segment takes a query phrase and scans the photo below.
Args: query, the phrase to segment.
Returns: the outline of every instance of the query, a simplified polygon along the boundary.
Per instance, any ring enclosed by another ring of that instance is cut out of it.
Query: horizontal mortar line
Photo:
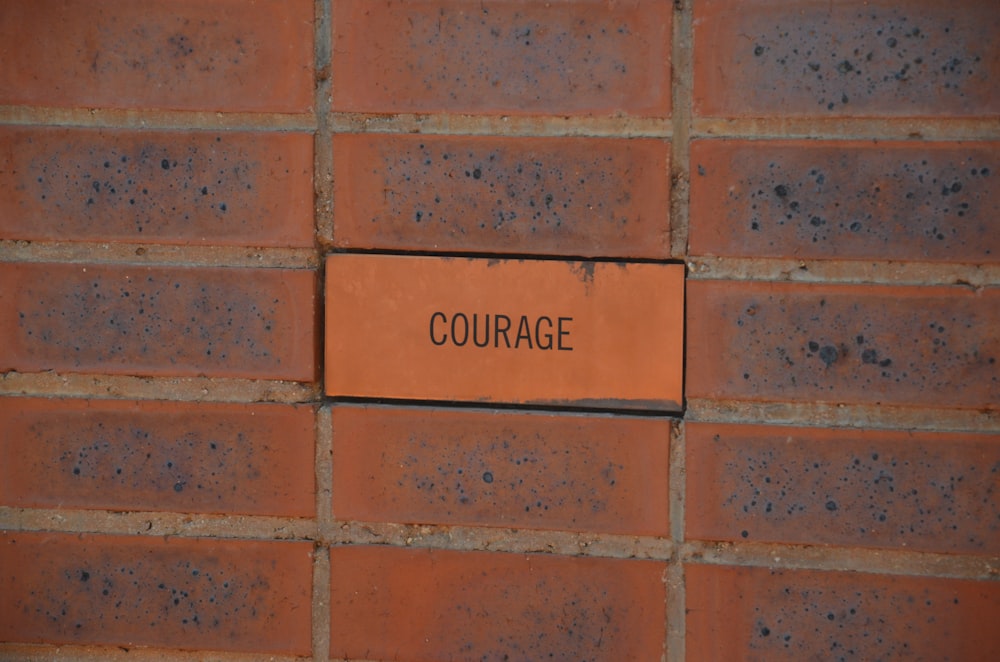
[[[99,645],[39,644],[15,643],[0,643],[0,660],[22,660],[34,662],[63,662],[67,661],[92,662],[157,661],[180,662],[302,662],[311,658],[273,654],[215,651],[185,651],[152,647],[141,645],[123,645],[117,646]],[[362,662],[353,658],[351,662]]]
[[[644,118],[601,116],[537,116],[422,114],[335,113],[330,116],[330,130],[336,133],[386,133],[468,135],[522,137],[554,137],[669,138],[671,134],[670,118]]]
[[[207,245],[183,245],[112,242],[70,242],[23,240],[0,240],[0,262],[48,262],[90,264],[126,264],[132,266],[177,266],[287,268],[316,268],[320,261],[318,252],[313,248],[258,247]]]
[[[623,535],[532,530],[349,522],[335,523],[326,535],[318,536],[316,520],[262,516],[216,515],[146,512],[83,511],[0,507],[0,530],[17,531],[194,538],[207,537],[259,541],[306,541],[337,546],[383,545],[404,548],[531,554],[540,553],[571,557],[578,556],[707,564],[792,569],[832,570],[1000,581],[1000,556],[961,555],[906,550],[782,544],[687,541],[676,547],[666,539]]]
[[[878,404],[870,404],[762,402],[688,397],[685,422],[764,424],[803,427],[837,427],[847,429],[919,430],[941,432],[1000,432],[1000,409],[956,409]]]
[[[785,140],[804,139],[859,140],[893,141],[900,140],[987,140],[1000,139],[1000,123],[997,118],[828,118],[807,117],[777,118],[727,118],[699,117],[692,120],[691,138],[736,138]]]
[[[909,261],[843,260],[784,258],[689,256],[687,260],[688,278],[698,280],[782,281],[819,284],[830,283],[912,285],[954,285],[976,288],[1000,285],[1000,264],[971,264]]]
[[[847,571],[883,574],[998,581],[1000,577],[1000,556],[984,556],[938,553],[893,549],[752,543],[686,542],[679,549],[680,561],[686,564],[699,564],[762,567],[773,569],[805,569],[825,571]]]
[[[564,406],[548,406],[517,403],[470,401],[407,399],[393,399],[389,398],[326,396],[322,403],[325,411],[341,408],[362,408],[389,411],[407,409],[432,409],[496,415],[501,413],[540,417],[553,416],[581,419],[607,418],[616,419],[660,419],[671,423],[672,428],[683,420],[682,412],[617,408],[611,409]]]
[[[222,515],[149,511],[82,510],[42,508],[0,507],[0,529],[12,531],[88,533],[107,535],[131,535],[193,537],[209,537],[252,540],[299,541],[314,541],[317,536],[317,527],[314,519],[256,515]]]
[[[643,559],[669,561],[674,557],[674,544],[665,538],[594,532],[575,532],[520,528],[510,528],[337,521],[325,528],[321,537],[324,542],[335,546],[360,545],[385,545],[395,547],[460,551],[483,551],[525,554],[542,553],[566,556],[578,556]]]
[[[584,415],[666,419],[677,421],[682,419],[683,411],[663,409],[629,408],[624,406],[612,407],[576,406],[569,404],[556,404],[516,402],[495,402],[402,398],[338,396],[327,396],[325,403],[333,405],[376,406],[406,408],[427,408],[480,411],[486,409],[496,412],[550,414],[554,415]]]
[[[467,259],[497,261],[570,262],[587,262],[607,264],[657,264],[661,265],[684,264],[684,258],[670,256],[662,257],[633,257],[619,256],[613,257],[576,254],[567,252],[558,254],[546,253],[500,252],[481,250],[445,250],[362,248],[339,246],[333,245],[324,257],[347,255],[363,255],[401,257],[426,257],[450,259]]]
[[[275,380],[257,380],[234,378],[192,377],[172,377],[166,376],[148,377],[79,373],[60,373],[48,371],[38,373],[0,372],[0,397],[70,397],[100,399],[154,400],[188,402],[254,404],[258,403],[317,404],[321,394],[319,383],[304,383]]]
[[[18,125],[147,130],[234,130],[276,132],[314,132],[318,121],[313,113],[284,113],[153,110],[103,108],[75,108],[16,106],[0,106],[0,125]]]

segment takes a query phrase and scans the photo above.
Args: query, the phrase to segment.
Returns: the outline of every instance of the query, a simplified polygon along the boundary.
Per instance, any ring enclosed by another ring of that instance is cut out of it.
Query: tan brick
[[[240,0],[177,0],[136,3],[129,0],[104,0],[97,4],[83,0],[37,0],[0,2],[0,104],[70,107],[152,108],[181,110],[307,112],[313,104],[313,3],[309,0],[259,0],[249,4]]]
[[[333,5],[333,106],[334,110],[373,112],[454,112],[528,114],[551,113],[585,113],[666,116],[670,111],[671,4],[634,0],[611,3],[591,0],[557,3],[529,0],[522,2],[487,0],[471,5],[463,0],[419,0],[401,4],[382,0],[340,0]]]
[[[337,519],[392,522],[456,524],[668,536],[668,479],[670,424],[666,419],[405,408],[337,406],[332,409],[333,435],[333,513]]]
[[[5,420],[6,432],[0,439],[0,455],[10,460],[0,465],[0,504],[18,507],[77,508],[271,515],[307,517],[315,514],[314,459],[314,410],[310,407],[268,404],[234,404],[19,398],[0,399],[0,419]]]
[[[1000,339],[993,331],[1000,326],[1000,288],[931,287],[797,284],[768,282],[690,281],[688,287],[687,397],[802,402],[856,403],[993,409],[1000,400]]]
[[[8,263],[0,265],[0,339],[0,369],[24,372],[45,371],[142,375],[221,376],[312,381],[316,372],[316,273],[307,270],[129,266],[56,263]]]
[[[6,239],[82,240],[261,246],[313,246],[312,137],[307,133],[143,131],[49,127],[0,127],[0,234]]]
[[[1000,143],[987,141],[963,144],[950,142],[816,141],[788,141],[696,140],[691,145],[692,172],[690,226],[690,254],[750,257],[912,260],[970,263],[995,263],[1000,261],[1000,190],[995,181],[1000,170]]]
[[[360,546],[331,548],[331,623],[330,650],[333,657],[412,661],[459,656],[464,659],[501,659],[506,654],[512,659],[582,659],[659,660],[664,651],[665,587],[662,578],[666,564],[648,561],[465,552]]]
[[[689,423],[685,424],[686,462],[685,530],[687,538],[718,541],[754,541],[889,548],[946,553],[993,554],[1000,548],[1000,522],[994,506],[1000,468],[1000,439],[994,434],[890,431]]]
[[[311,543],[273,542],[29,532],[0,532],[0,641],[59,644],[95,644],[308,655],[311,650]]]
[[[700,0],[694,4],[694,110],[697,115],[745,117],[774,116],[988,116],[1000,113],[1000,90],[994,83],[1000,58],[1000,45],[995,37],[1000,31],[1000,15],[993,0],[958,0],[946,4],[935,0],[911,0],[903,4],[892,0],[841,0],[833,4],[792,0]]]
[[[999,582],[860,573],[717,566],[690,565],[686,566],[686,653],[689,660],[767,659],[795,661],[809,659],[918,659],[988,660],[1000,657],[1000,640],[994,635],[1000,611],[1000,586]]]
[[[334,165],[335,243],[341,247],[404,250],[468,251],[591,256],[666,258],[670,253],[668,142],[649,139],[530,138],[371,134],[346,134],[334,136]]]

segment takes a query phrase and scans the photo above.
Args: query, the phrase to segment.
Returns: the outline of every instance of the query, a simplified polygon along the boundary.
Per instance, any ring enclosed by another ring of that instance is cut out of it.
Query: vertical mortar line
[[[685,478],[684,458],[686,453],[685,428],[684,421],[680,420],[671,429],[670,435],[669,472],[669,484],[670,488],[669,503],[670,533],[672,545],[672,552],[665,577],[667,594],[667,630],[666,634],[667,650],[666,662],[683,662],[685,654],[685,614],[686,602],[684,588],[684,572],[682,563],[684,546],[684,510]]]
[[[329,550],[326,544],[332,520],[332,475],[331,460],[332,432],[330,410],[322,403],[325,366],[323,349],[324,345],[325,283],[322,255],[332,236],[332,193],[331,82],[330,77],[332,45],[331,14],[331,0],[314,0],[315,91],[314,110],[316,118],[316,130],[314,134],[314,221],[315,243],[319,267],[318,274],[316,311],[318,335],[317,360],[319,367],[319,402],[315,418],[315,437],[316,539],[314,546],[312,609],[312,638],[313,660],[328,661],[330,653],[330,571]]]
[[[330,645],[330,566],[328,542],[333,525],[332,504],[332,468],[331,459],[332,437],[331,411],[329,405],[320,405],[316,418],[316,453],[315,457],[316,489],[317,537],[315,543],[315,556],[313,574],[313,654],[315,660],[328,660]]]
[[[331,0],[315,0],[315,98],[314,102],[317,128],[314,137],[314,204],[316,241],[322,251],[332,243],[333,233],[333,172],[332,119],[331,115],[332,97],[331,63],[332,51],[332,21]]]
[[[671,124],[671,160],[670,164],[671,192],[670,224],[671,234],[671,257],[687,258],[689,215],[689,185],[690,181],[689,150],[692,116],[692,25],[690,0],[674,0],[671,66],[672,97]]]
[[[330,540],[330,536],[334,523],[332,509],[332,420],[331,409],[329,405],[321,405],[316,415],[316,440],[315,465],[317,529],[318,540],[325,544]]]
[[[671,122],[670,197],[671,257],[687,260],[689,227],[690,139],[692,118],[693,88],[693,44],[691,0],[674,0],[671,58],[671,85],[672,89]],[[684,517],[685,467],[685,444],[684,423],[683,419],[671,429],[670,463],[669,472],[670,496],[669,511],[673,552],[665,575],[667,598],[666,662],[683,662],[685,658],[685,621],[686,599],[682,558],[685,539]]]
[[[329,548],[318,540],[314,548],[312,599],[312,640],[313,660],[317,662],[326,662],[330,656],[330,563]]]

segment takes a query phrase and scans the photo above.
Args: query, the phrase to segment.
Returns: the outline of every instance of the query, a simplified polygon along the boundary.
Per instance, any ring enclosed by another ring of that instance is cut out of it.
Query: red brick
[[[657,660],[663,655],[665,624],[665,564],[648,561],[444,551],[364,546],[331,548],[331,653],[332,657],[411,661],[433,659],[545,659]]]
[[[1000,288],[810,285],[771,282],[693,281],[688,283],[687,397],[776,401],[833,402],[994,409],[1000,401],[1000,339],[994,331],[1000,327]]]
[[[1000,188],[995,181],[1000,170],[1000,143],[903,142],[731,141],[698,140],[692,143],[690,251],[693,255],[914,260],[990,263],[1000,262]]]
[[[1000,31],[1000,17],[994,0],[958,0],[946,4],[935,0],[912,0],[903,4],[892,0],[844,0],[835,4],[789,0],[705,0],[694,3],[694,110],[699,115],[751,117],[765,115],[863,116],[988,116],[1000,113],[1000,89],[995,85],[1000,47],[995,37]]]
[[[142,131],[48,127],[0,127],[0,233],[7,239],[82,240],[312,247],[313,243],[312,137],[307,133]]]
[[[996,624],[1000,614],[1000,586],[999,582],[806,570],[776,570],[764,568],[688,565],[686,569],[686,655],[688,660],[726,660],[747,659],[778,660],[859,659],[1000,660],[1000,639],[996,635]]]
[[[754,541],[892,548],[946,553],[993,554],[1000,548],[1000,519],[997,515],[994,495],[1000,469],[1000,436],[989,434],[853,430],[688,423],[685,427],[686,451],[686,536],[690,539],[721,541]]]
[[[542,113],[617,113],[664,116],[670,113],[671,4],[663,2],[628,0],[612,3],[595,0],[552,3],[539,0],[486,0],[471,5],[464,0],[418,0],[400,4],[385,0],[341,0],[333,4],[333,106],[335,110],[375,112],[452,112],[529,114]]]
[[[0,370],[94,372],[111,374],[244,377],[310,381],[316,376],[315,273],[307,270],[223,268],[200,268],[28,263],[0,264],[0,339]]]
[[[314,413],[311,407],[268,404],[208,404],[24,398],[0,398],[0,419],[5,420],[5,435],[0,438],[0,454],[9,460],[0,466],[0,504],[17,507],[70,508],[195,512],[309,517],[315,514],[314,459]]]
[[[313,3],[308,0],[259,0],[250,4],[237,0],[216,1],[186,0],[135,3],[130,0],[104,0],[97,5],[86,0],[32,0],[0,3],[0,59],[6,65],[0,69],[0,104],[201,110],[305,112],[311,108],[313,95]]]
[[[309,655],[311,648],[311,543],[270,542],[26,532],[0,532],[0,641],[59,644],[94,644]]]
[[[333,396],[539,404],[612,409],[679,410],[682,399],[683,327],[683,266],[676,264],[590,262],[349,254],[333,254],[326,259],[325,388]]]
[[[515,138],[376,134],[335,135],[335,243],[341,247],[449,251],[469,251],[658,258],[670,257],[668,142],[648,139]]]
[[[333,408],[333,512],[336,519],[349,520],[476,525],[668,536],[668,479],[670,423],[665,419],[404,408],[338,406]]]

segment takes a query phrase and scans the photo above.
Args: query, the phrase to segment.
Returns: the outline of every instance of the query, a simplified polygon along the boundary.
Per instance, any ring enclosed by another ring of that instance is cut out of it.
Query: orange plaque
[[[333,396],[550,405],[679,411],[682,400],[683,314],[684,266],[670,264],[337,254],[328,257],[326,265],[326,393]]]

